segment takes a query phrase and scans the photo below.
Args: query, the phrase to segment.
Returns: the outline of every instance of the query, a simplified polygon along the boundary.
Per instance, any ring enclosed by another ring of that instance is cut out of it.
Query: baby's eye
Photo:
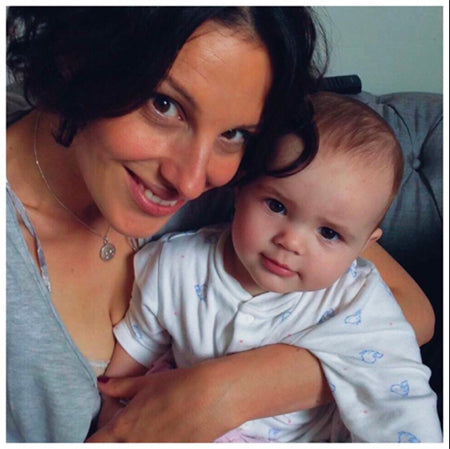
[[[163,95],[156,94],[150,101],[157,112],[160,114],[170,118],[181,117],[176,103],[169,98]]]
[[[340,239],[340,235],[335,231],[332,229],[328,227],[320,227],[319,230],[320,235],[325,239],[327,240],[334,241]]]
[[[232,129],[222,133],[222,137],[224,138],[231,143],[234,143],[243,144],[248,140],[249,136],[249,132],[237,129]]]
[[[269,198],[269,199],[264,200],[271,211],[277,214],[281,214],[285,215],[287,212],[286,208],[282,203],[277,200]]]

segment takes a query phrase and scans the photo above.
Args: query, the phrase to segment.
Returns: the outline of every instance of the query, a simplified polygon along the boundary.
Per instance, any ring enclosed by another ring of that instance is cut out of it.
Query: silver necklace
[[[51,187],[45,176],[38,160],[37,143],[37,132],[41,113],[39,113],[35,121],[34,136],[34,142],[33,146],[36,165],[43,181],[49,191],[62,208],[65,210],[75,219],[92,233],[100,237],[104,241],[100,249],[99,254],[101,260],[106,262],[110,260],[115,256],[116,250],[115,246],[109,241],[108,234],[111,226],[109,225],[104,235],[99,233],[82,220],[70,209],[62,202]]]

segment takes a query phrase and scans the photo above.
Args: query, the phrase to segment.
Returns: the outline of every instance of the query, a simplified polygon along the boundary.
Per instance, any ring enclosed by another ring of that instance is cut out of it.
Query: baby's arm
[[[146,367],[138,362],[129,355],[117,341],[115,346],[113,354],[110,362],[105,373],[106,376],[111,377],[121,377],[138,376],[143,374],[147,371]]]
[[[105,372],[105,376],[110,377],[126,377],[143,375],[148,369],[132,358],[123,348],[119,343],[116,343],[111,360]],[[97,427],[100,428],[110,421],[123,406],[120,399],[113,398],[102,393],[102,406],[97,423]]]
[[[342,421],[350,432],[353,442],[440,442],[442,437],[436,406],[436,396],[429,386],[430,369],[421,363],[420,353],[412,328],[406,321],[390,292],[375,271],[365,274],[368,267],[362,260],[352,272],[357,277],[353,280],[347,275],[348,280],[333,292],[340,305],[332,316],[308,331],[292,335],[293,342],[311,351],[319,358],[335,399]],[[330,347],[330,338],[333,343]]]

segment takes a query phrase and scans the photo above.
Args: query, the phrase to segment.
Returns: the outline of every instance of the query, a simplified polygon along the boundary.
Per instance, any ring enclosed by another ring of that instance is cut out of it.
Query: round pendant
[[[106,240],[100,250],[100,258],[104,261],[108,261],[112,259],[114,257],[116,250],[115,246],[111,243],[107,241]]]

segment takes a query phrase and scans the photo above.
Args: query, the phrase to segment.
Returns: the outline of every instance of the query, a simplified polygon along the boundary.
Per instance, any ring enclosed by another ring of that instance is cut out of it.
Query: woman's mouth
[[[166,216],[174,214],[185,202],[183,199],[178,198],[162,198],[162,196],[170,196],[166,193],[163,194],[162,190],[155,187],[153,188],[145,184],[135,173],[128,169],[126,169],[128,176],[128,183],[130,192],[133,199],[137,206],[144,212],[149,215],[156,216]]]
[[[178,200],[173,200],[171,201],[167,200],[163,200],[163,199],[157,196],[150,190],[146,188],[141,184],[140,183],[139,187],[142,187],[144,192],[145,197],[151,201],[162,206],[172,207],[172,206],[176,205],[177,201]]]

